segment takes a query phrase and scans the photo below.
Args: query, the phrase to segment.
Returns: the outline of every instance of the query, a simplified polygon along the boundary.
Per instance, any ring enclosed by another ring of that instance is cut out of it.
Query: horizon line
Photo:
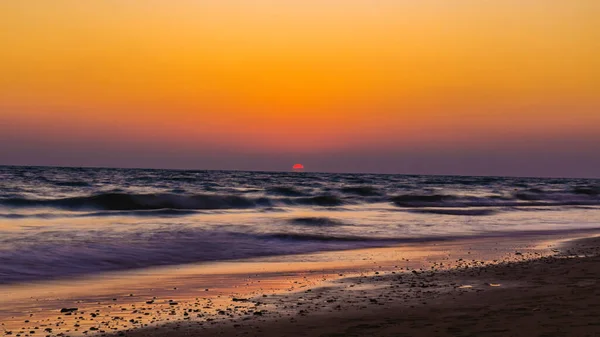
[[[439,177],[470,177],[493,178],[510,178],[533,179],[575,179],[600,180],[600,177],[576,177],[554,176],[530,176],[508,175],[479,175],[457,174],[429,174],[407,173],[393,173],[371,172],[350,172],[328,171],[313,171],[305,169],[301,171],[291,169],[286,171],[278,170],[255,170],[233,169],[210,169],[180,168],[133,167],[101,166],[79,166],[57,165],[45,165],[41,164],[35,165],[0,164],[0,167],[44,168],[73,169],[97,169],[120,170],[145,170],[168,171],[193,171],[216,172],[244,172],[267,173],[273,173],[320,174],[362,174],[379,175],[412,176]]]

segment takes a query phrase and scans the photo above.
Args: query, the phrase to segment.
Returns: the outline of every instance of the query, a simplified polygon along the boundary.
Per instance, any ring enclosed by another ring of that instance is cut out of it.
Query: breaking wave
[[[89,210],[124,211],[169,209],[174,210],[200,210],[223,209],[239,209],[252,208],[260,205],[265,206],[270,206],[269,200],[264,198],[251,199],[243,197],[230,195],[195,195],[189,196],[170,194],[137,194],[115,193],[109,193],[105,194],[99,194],[87,197],[78,197],[54,199],[35,199],[17,198],[3,199],[0,203],[7,206],[18,207],[50,207],[74,211]]]
[[[475,196],[444,194],[407,194],[388,197],[372,197],[377,191],[368,187],[346,188],[341,190],[354,195],[345,197],[331,193],[313,196],[299,196],[305,192],[288,187],[278,187],[266,193],[282,195],[269,197],[255,192],[242,194],[182,194],[168,193],[142,194],[119,192],[115,191],[86,196],[51,199],[15,197],[0,198],[0,206],[12,208],[52,208],[70,211],[154,211],[163,210],[164,215],[182,215],[183,211],[270,208],[280,206],[298,206],[335,207],[351,204],[359,205],[387,201],[400,208],[457,208],[480,207],[528,207],[551,206],[600,206],[600,189],[591,187],[577,187],[567,191],[544,191],[537,188],[517,191],[504,195]],[[458,210],[451,212],[429,211],[429,213],[456,215],[491,215],[492,211],[470,211]],[[146,215],[141,213],[136,215]]]

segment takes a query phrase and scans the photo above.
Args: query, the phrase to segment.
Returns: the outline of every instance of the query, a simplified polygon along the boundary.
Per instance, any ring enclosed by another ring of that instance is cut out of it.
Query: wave
[[[159,209],[155,210],[121,211],[106,211],[72,214],[74,213],[36,213],[30,214],[8,213],[0,213],[0,218],[11,219],[27,219],[34,218],[43,219],[66,218],[104,217],[119,216],[150,217],[179,217],[197,214],[201,212],[197,210],[188,210],[166,209]]]
[[[301,197],[310,195],[296,188],[288,186],[273,186],[275,187],[267,188],[266,190],[267,194],[282,196],[295,197]]]
[[[301,205],[331,207],[346,204],[343,200],[333,195],[325,195],[310,197],[275,199],[263,197],[252,198],[235,195],[201,194],[193,195],[159,194],[103,193],[90,196],[50,199],[6,198],[0,200],[0,205],[12,207],[48,207],[72,211],[100,210],[107,211],[136,211],[159,210],[208,210],[231,209],[247,209],[261,207],[272,207],[279,204],[292,205]]]
[[[0,204],[15,207],[51,207],[73,211],[92,210],[121,211],[150,210],[159,210],[163,209],[178,210],[200,210],[223,209],[242,209],[251,208],[259,206],[270,206],[270,200],[263,198],[251,199],[238,196],[228,195],[195,195],[187,196],[171,194],[137,194],[115,193],[107,193],[84,197],[77,197],[54,199],[39,199],[13,198],[1,200]]]
[[[409,195],[401,195],[393,197],[390,199],[395,205],[400,206],[406,206],[411,207],[420,206],[424,204],[440,203],[451,200],[455,200],[456,196],[432,194],[434,195],[419,195],[411,194]]]
[[[337,220],[325,217],[302,217],[298,218],[294,218],[289,220],[292,224],[298,225],[309,226],[321,227],[336,226],[343,226],[347,224]]]
[[[600,186],[586,187],[588,186],[580,186],[582,187],[577,187],[573,188],[572,192],[576,194],[579,194],[591,196],[600,196]]]
[[[552,206],[591,206],[600,205],[600,199],[591,192],[575,194],[573,193],[543,191],[538,189],[530,189],[525,191],[517,191],[507,196],[500,195],[480,196],[466,196],[431,194],[414,194],[400,195],[389,198],[389,201],[397,207],[412,208],[443,208],[476,207],[529,207]]]
[[[379,196],[383,194],[380,191],[374,187],[370,186],[350,186],[348,187],[343,187],[341,190],[343,193],[355,195],[368,197],[369,196]]]
[[[88,196],[51,199],[37,199],[18,197],[0,198],[0,206],[12,208],[53,208],[70,211],[157,211],[153,215],[185,215],[182,211],[270,208],[281,206],[297,206],[338,207],[351,203],[355,204],[388,201],[400,208],[443,208],[500,207],[577,206],[600,206],[600,196],[595,196],[596,190],[589,188],[575,190],[579,193],[549,192],[534,189],[523,191],[518,191],[506,196],[499,195],[479,196],[463,196],[443,194],[410,194],[379,198],[368,197],[360,198],[343,198],[334,194],[329,194],[314,196],[274,198],[256,196],[227,194],[199,194],[185,195],[168,193],[156,194],[133,194],[115,191]],[[452,212],[429,210],[429,213],[456,215],[489,215],[492,211],[471,211],[457,210]],[[128,215],[147,215],[147,213],[132,214]]]

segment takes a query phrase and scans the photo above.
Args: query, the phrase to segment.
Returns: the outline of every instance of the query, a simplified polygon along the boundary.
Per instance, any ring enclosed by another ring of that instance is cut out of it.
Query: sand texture
[[[120,333],[129,336],[389,336],[600,336],[600,248],[600,239],[592,238],[572,242],[554,256],[519,262],[505,262],[484,266],[478,261],[459,261],[459,266],[447,271],[430,270],[405,273],[382,272],[368,276],[339,279],[328,286],[290,294],[269,296],[251,299],[253,314],[232,319],[227,324],[221,323],[186,321]],[[234,306],[229,312],[238,311]]]
[[[600,336],[600,293],[597,281],[600,275],[600,240],[589,235],[583,239],[551,237],[495,238],[409,245],[399,247],[284,257],[285,261],[273,258],[235,262],[100,275],[90,278],[0,288],[3,304],[0,316],[4,335],[20,337],[43,336],[200,336]]]

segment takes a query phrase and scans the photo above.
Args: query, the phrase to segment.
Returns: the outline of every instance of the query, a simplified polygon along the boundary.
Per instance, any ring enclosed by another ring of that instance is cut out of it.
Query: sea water
[[[223,261],[243,258],[398,245],[414,242],[488,236],[509,236],[600,228],[600,180],[493,177],[348,174],[299,172],[188,171],[129,169],[22,167],[0,167],[0,283],[4,284],[65,278],[101,272],[209,261]]]

